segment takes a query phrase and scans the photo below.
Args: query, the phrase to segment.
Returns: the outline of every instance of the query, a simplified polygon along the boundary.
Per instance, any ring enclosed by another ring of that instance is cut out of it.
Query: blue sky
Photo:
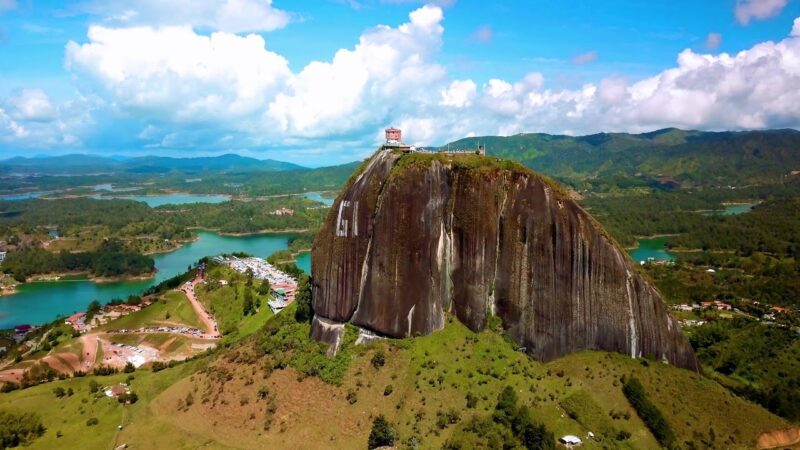
[[[733,0],[646,2],[629,0],[521,1],[442,1],[429,3],[401,0],[132,0],[127,2],[0,0],[0,148],[5,156],[60,153],[209,155],[230,152],[318,165],[349,161],[369,154],[379,142],[382,128],[391,124],[403,127],[409,143],[434,146],[463,136],[528,132],[583,134],[604,131],[645,131],[667,126],[713,130],[800,127],[800,19],[800,0]]]

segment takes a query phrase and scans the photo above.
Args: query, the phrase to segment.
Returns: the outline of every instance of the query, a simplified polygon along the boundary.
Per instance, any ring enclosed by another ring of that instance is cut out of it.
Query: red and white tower
[[[393,127],[385,129],[386,142],[390,144],[400,144],[402,141],[402,134],[401,130]]]

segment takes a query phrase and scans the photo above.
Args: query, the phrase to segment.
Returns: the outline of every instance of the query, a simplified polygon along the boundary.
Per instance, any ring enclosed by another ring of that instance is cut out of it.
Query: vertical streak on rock
[[[639,356],[637,352],[637,344],[638,340],[635,316],[634,312],[633,297],[632,275],[629,269],[626,272],[626,290],[629,309],[629,318],[630,340],[630,351],[631,357],[635,358]]]

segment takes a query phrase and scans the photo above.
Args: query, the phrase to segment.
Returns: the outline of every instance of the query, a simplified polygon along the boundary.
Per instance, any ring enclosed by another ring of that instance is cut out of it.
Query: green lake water
[[[641,239],[640,238],[638,247],[629,251],[629,253],[632,259],[637,262],[646,261],[650,258],[657,260],[671,261],[675,260],[675,256],[667,252],[664,246],[666,242],[666,238],[662,237],[657,238]]]
[[[35,192],[28,192],[20,194],[12,194],[4,195],[0,196],[0,200],[9,201],[16,201],[33,199],[48,195],[55,193],[55,191],[37,191]]]
[[[725,216],[728,215],[738,215],[743,214],[748,212],[752,209],[755,204],[749,203],[739,203],[735,204],[724,204],[724,210],[705,211],[701,214],[708,216],[721,215]]]
[[[319,192],[310,192],[304,194],[304,197],[308,199],[322,203],[328,206],[331,206],[335,200],[335,198],[329,197],[325,197]]]
[[[200,231],[198,241],[188,244],[173,252],[154,256],[158,273],[153,279],[137,281],[124,281],[105,283],[96,283],[86,279],[77,279],[60,281],[27,283],[18,287],[18,292],[12,295],[0,297],[0,329],[6,329],[22,323],[39,324],[51,321],[58,317],[85,310],[86,306],[94,299],[104,303],[115,298],[125,298],[132,294],[138,294],[153,285],[186,271],[188,266],[205,256],[212,256],[224,253],[245,252],[265,258],[276,251],[286,249],[291,234],[267,234],[236,237],[220,235],[212,232]],[[310,254],[308,266],[310,272]]]
[[[301,252],[296,256],[295,263],[297,267],[307,274],[311,274],[311,252]]]

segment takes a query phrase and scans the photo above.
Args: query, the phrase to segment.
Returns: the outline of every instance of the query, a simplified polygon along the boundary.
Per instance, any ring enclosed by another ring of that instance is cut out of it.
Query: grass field
[[[200,321],[185,294],[179,291],[169,291],[163,295],[151,305],[140,310],[110,322],[98,328],[102,331],[125,329],[136,329],[144,327],[168,325],[169,326],[187,326],[197,328],[202,328]]]
[[[691,441],[703,448],[750,448],[760,432],[784,427],[787,423],[756,405],[734,396],[715,382],[688,371],[653,362],[642,364],[623,355],[583,351],[543,365],[519,352],[502,335],[492,332],[473,333],[455,321],[443,330],[427,337],[390,343],[380,342],[355,348],[342,386],[335,386],[301,374],[292,369],[269,370],[266,358],[246,346],[232,347],[211,371],[180,380],[153,401],[156,416],[191,435],[200,435],[219,445],[252,448],[306,449],[311,441],[319,448],[363,448],[374,416],[384,413],[397,428],[402,441],[408,445],[412,439],[423,448],[438,448],[469,417],[491,414],[499,392],[506,384],[515,388],[522,403],[531,407],[536,418],[557,435],[572,434],[584,436],[592,430],[602,442],[586,442],[583,448],[658,448],[658,444],[622,394],[620,377],[636,375],[683,442]],[[386,365],[376,369],[370,361],[378,350],[386,354]],[[442,424],[438,417],[453,412],[458,416],[457,424]],[[474,408],[466,408],[466,395],[469,391],[479,399]],[[619,442],[615,436],[624,429],[631,436]],[[262,387],[270,393],[264,400],[258,396]],[[562,405],[571,405],[572,418]],[[190,395],[194,401],[190,407],[185,406]]]
[[[587,441],[582,448],[659,448],[621,391],[620,377],[633,375],[641,380],[652,402],[662,411],[682,443],[692,441],[700,448],[750,448],[760,432],[784,427],[787,423],[756,405],[734,396],[714,381],[694,373],[655,362],[642,362],[617,354],[581,352],[544,364],[527,357],[498,332],[486,331],[476,334],[452,319],[443,330],[426,337],[396,341],[380,341],[347,349],[346,374],[338,387],[292,369],[291,348],[264,355],[256,337],[228,346],[211,355],[155,373],[145,370],[136,371],[131,386],[141,399],[135,405],[123,406],[107,398],[94,399],[88,392],[88,381],[95,379],[105,386],[126,379],[126,375],[71,379],[0,395],[0,408],[12,407],[39,413],[49,431],[30,448],[109,448],[124,443],[133,448],[310,448],[365,448],[373,417],[384,413],[398,430],[401,449],[415,441],[420,448],[438,448],[471,417],[491,414],[499,392],[506,386],[513,386],[522,404],[530,406],[536,419],[557,435],[572,434],[584,436],[592,430],[602,442]],[[57,400],[52,391],[54,386],[72,387],[76,395]],[[291,307],[273,320],[286,327],[293,319]],[[308,324],[295,324],[293,329],[300,339],[308,339]],[[467,392],[478,398],[473,408],[466,407]],[[384,355],[384,365],[373,364],[373,357],[380,352]],[[90,428],[85,425],[89,417],[97,417],[101,423]],[[624,429],[631,437],[617,441],[616,435]],[[446,414],[456,420],[441,421]]]
[[[209,268],[207,276],[208,284],[197,286],[196,291],[199,300],[214,316],[223,335],[223,343],[234,342],[250,335],[256,331],[273,315],[267,304],[267,297],[258,295],[255,288],[260,282],[256,280],[253,287],[246,286],[246,278],[226,266],[214,265]],[[249,289],[257,306],[258,312],[247,316],[243,316],[245,291]],[[219,285],[215,280],[224,280],[229,283],[224,286]]]

